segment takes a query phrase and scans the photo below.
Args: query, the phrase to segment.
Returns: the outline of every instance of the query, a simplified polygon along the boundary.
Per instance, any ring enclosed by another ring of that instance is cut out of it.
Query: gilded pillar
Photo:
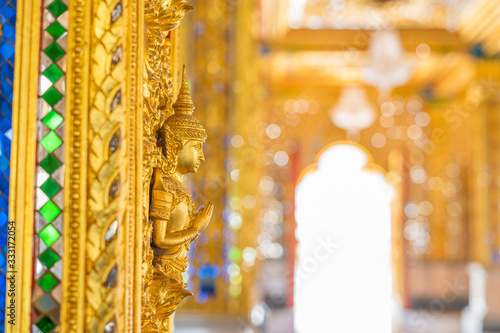
[[[260,224],[261,204],[259,198],[259,183],[264,173],[261,156],[261,146],[256,135],[256,128],[262,120],[262,113],[255,110],[257,104],[260,85],[258,70],[248,70],[248,68],[258,68],[258,45],[253,32],[256,25],[256,17],[255,13],[256,1],[244,1],[235,8],[237,25],[233,38],[235,42],[232,51],[238,60],[235,65],[235,75],[231,81],[231,88],[234,98],[234,107],[231,127],[234,135],[230,151],[231,156],[240,164],[230,172],[233,176],[229,188],[231,208],[241,216],[242,224],[239,229],[240,237],[240,242],[235,245],[237,253],[242,253],[237,263],[241,269],[241,279],[233,279],[232,284],[237,288],[241,288],[241,294],[239,300],[239,313],[249,313],[253,305],[257,303],[258,299],[253,285],[257,275],[259,263],[256,257],[257,237],[261,231]],[[243,142],[234,142],[241,138]]]
[[[228,153],[229,126],[228,103],[230,84],[229,80],[230,74],[228,69],[232,65],[227,61],[235,61],[230,58],[227,42],[230,24],[229,11],[231,6],[225,1],[220,0],[210,1],[192,1],[196,8],[192,16],[193,27],[195,32],[194,39],[191,43],[196,46],[187,55],[192,58],[194,96],[195,102],[202,111],[199,115],[201,122],[206,126],[209,136],[205,145],[206,154],[210,157],[197,174],[193,182],[198,200],[214,202],[214,212],[211,225],[199,239],[190,258],[189,283],[194,292],[194,296],[186,301],[185,307],[189,309],[197,309],[206,308],[216,311],[227,311],[229,289],[227,269],[231,263],[228,257],[232,242],[227,239],[236,239],[222,236],[232,232],[227,226],[230,213],[223,215],[224,209],[228,207],[227,187],[229,182],[229,177],[226,171],[227,165],[231,163]],[[220,278],[212,279],[216,274],[220,274]],[[195,274],[204,270],[206,274]]]
[[[388,171],[387,178],[389,182],[393,187],[395,192],[391,204],[391,238],[392,250],[391,248],[392,262],[393,292],[395,296],[399,301],[402,307],[405,303],[406,299],[405,280],[405,252],[404,227],[404,222],[405,218],[404,211],[404,202],[405,204],[408,185],[407,181],[408,179],[404,166],[404,153],[400,150],[392,150],[388,156]]]
[[[496,163],[495,153],[496,127],[496,115],[495,102],[492,98],[499,77],[499,72],[493,62],[485,60],[477,63],[477,80],[468,89],[465,96],[465,103],[467,110],[471,115],[471,134],[474,145],[471,150],[473,155],[468,177],[468,181],[470,188],[470,195],[469,208],[471,212],[470,231],[470,261],[479,263],[488,268],[492,263],[492,249],[494,238],[499,238],[493,236],[494,224],[493,216],[497,210],[495,178],[496,171],[492,168]]]
[[[39,67],[40,10],[36,10],[41,6],[40,0],[31,1],[26,0],[17,2],[16,45],[14,75],[15,79],[14,84],[12,110],[12,127],[13,131],[9,204],[9,221],[14,221],[16,227],[15,234],[15,246],[16,260],[14,268],[9,269],[17,272],[14,285],[15,295],[6,296],[6,305],[14,303],[16,320],[9,324],[10,317],[6,317],[5,332],[26,332],[30,330],[32,264],[32,244],[34,216],[34,203],[32,199],[35,181],[36,123],[36,115],[28,111],[36,109],[38,81],[30,79],[38,76]]]

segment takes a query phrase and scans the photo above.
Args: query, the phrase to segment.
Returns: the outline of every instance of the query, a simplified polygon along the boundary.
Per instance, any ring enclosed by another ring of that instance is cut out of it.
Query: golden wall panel
[[[139,6],[142,1],[96,0],[90,1],[76,0],[70,3],[68,87],[66,130],[67,141],[66,158],[68,162],[65,181],[68,189],[65,199],[68,204],[64,219],[65,227],[64,248],[65,254],[63,284],[64,301],[61,316],[62,332],[100,332],[113,327],[121,332],[135,332],[140,324],[140,303],[138,299],[140,288],[140,266],[135,249],[139,242],[136,220],[142,210],[139,201],[141,192],[136,190],[142,164],[141,139],[141,97],[139,67],[141,54],[142,16]]]

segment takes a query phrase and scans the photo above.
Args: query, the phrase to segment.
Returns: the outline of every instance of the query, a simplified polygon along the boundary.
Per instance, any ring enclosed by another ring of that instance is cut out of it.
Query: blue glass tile
[[[11,128],[12,126],[11,120],[7,118],[2,118],[4,119],[0,119],[0,131],[5,132]]]
[[[10,59],[14,54],[15,50],[8,42],[4,42],[0,47],[0,55],[1,55],[5,58]]]
[[[5,81],[3,81],[0,86],[0,89],[4,95],[9,96],[11,95],[13,91],[13,87],[12,86],[9,82]]]
[[[0,158],[0,169],[3,173],[4,172],[9,168],[9,160],[4,156],[6,155],[1,155]],[[0,202],[0,206],[1,208],[1,204]]]
[[[9,182],[4,177],[0,177],[0,191],[7,194],[9,190]]]
[[[5,277],[3,277],[3,281],[4,282],[0,281],[0,293],[1,293],[5,295],[6,291],[6,288]]]
[[[6,263],[6,259],[3,253],[0,253],[0,267],[5,265]]]
[[[4,24],[3,23],[2,28],[3,37],[9,39],[10,41],[12,37],[15,36],[15,29],[12,25],[8,24]]]
[[[4,172],[4,176],[9,179],[10,179],[10,168],[9,168]],[[10,156],[6,155],[7,156],[10,158]]]
[[[15,25],[16,13],[15,9],[9,6],[6,6],[0,10],[0,14],[6,19],[13,25]],[[3,21],[2,23],[4,23]]]
[[[12,66],[7,62],[2,62],[4,63],[0,65],[0,70],[2,73],[4,75],[9,78],[13,78],[14,71],[13,66]]]
[[[1,209],[5,210],[2,212],[7,213],[8,207],[8,198],[5,196],[4,195],[0,195],[0,211]],[[2,227],[1,223],[0,222],[0,227]]]
[[[1,210],[0,215],[0,228],[2,228],[6,225],[8,221],[8,217],[3,210],[2,212]],[[3,206],[2,208],[4,208]]]
[[[10,151],[11,141],[7,138],[1,132],[0,134],[0,147],[1,151],[5,154],[8,152],[10,155]]]
[[[8,117],[10,117],[11,107],[11,103],[2,96],[0,96],[0,100],[2,100],[1,104],[0,105],[0,110],[3,116]]]

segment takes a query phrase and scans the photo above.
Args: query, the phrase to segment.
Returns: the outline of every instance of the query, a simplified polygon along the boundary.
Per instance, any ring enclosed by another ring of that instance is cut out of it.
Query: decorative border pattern
[[[66,1],[56,0],[50,1],[46,0],[42,8],[40,64],[39,73],[39,94],[37,110],[37,166],[35,175],[36,181],[35,234],[33,238],[34,254],[34,279],[32,299],[32,306],[33,330],[39,330],[44,333],[59,329],[59,317],[62,300],[62,285],[61,287],[63,260],[63,239],[64,179],[64,166],[65,162],[64,147],[65,134],[64,129],[66,80],[65,82],[68,15]]]
[[[89,50],[85,45],[89,39],[90,31],[89,27],[90,15],[90,1],[80,0],[72,0],[70,4],[70,15],[68,49],[67,89],[67,100],[66,137],[67,146],[66,153],[67,167],[65,173],[65,187],[69,190],[65,191],[65,202],[69,208],[64,215],[64,228],[65,232],[64,245],[65,258],[63,273],[63,291],[66,301],[62,303],[61,320],[61,330],[65,332],[84,332],[84,309],[84,289],[85,258],[83,254],[86,238],[85,234],[86,182],[86,163],[81,162],[87,160],[86,141],[87,121],[85,117],[87,113],[88,87],[88,73],[86,69],[89,62],[88,56]]]
[[[125,16],[128,22],[126,56],[126,96],[125,105],[127,152],[126,161],[128,186],[126,196],[126,209],[122,231],[118,235],[119,246],[118,253],[118,275],[125,277],[119,280],[117,303],[119,308],[118,313],[118,331],[131,333],[140,331],[141,298],[140,293],[141,259],[142,199],[141,185],[142,175],[142,118],[140,113],[142,109],[141,88],[142,84],[139,59],[142,51],[143,31],[142,16],[139,12],[143,7],[142,0],[128,0],[125,6]]]

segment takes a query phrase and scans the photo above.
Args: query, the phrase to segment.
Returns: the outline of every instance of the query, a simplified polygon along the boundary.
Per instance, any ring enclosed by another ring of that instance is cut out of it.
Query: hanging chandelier
[[[413,66],[412,62],[406,59],[404,50],[402,46],[398,32],[394,31],[375,31],[372,36],[370,45],[368,49],[368,60],[362,71],[362,79],[364,83],[374,86],[382,93],[390,93],[393,88],[402,86],[410,80],[413,72]]]
[[[343,89],[340,95],[338,103],[330,110],[330,117],[335,126],[336,126],[347,131],[347,139],[353,141],[359,141],[360,137],[360,131],[371,126],[375,119],[375,110],[371,105],[364,89],[358,86],[351,86]]]

